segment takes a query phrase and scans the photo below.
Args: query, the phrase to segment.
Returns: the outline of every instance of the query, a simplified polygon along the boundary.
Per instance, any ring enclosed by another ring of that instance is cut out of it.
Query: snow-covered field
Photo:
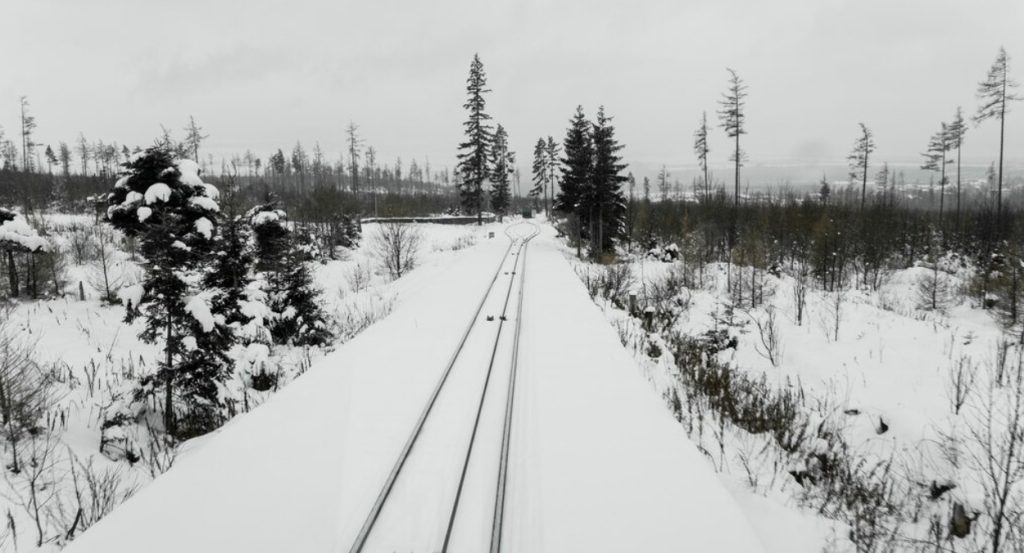
[[[25,469],[16,474],[8,469],[0,486],[6,522],[0,532],[0,551],[32,551],[41,540],[43,549],[60,549],[73,536],[184,457],[186,452],[213,438],[207,435],[174,448],[153,437],[142,423],[116,427],[104,424],[131,389],[135,378],[154,369],[160,351],[157,345],[143,343],[138,336],[143,322],[124,323],[125,307],[101,302],[104,286],[95,252],[93,216],[56,214],[44,216],[51,243],[65,251],[70,264],[65,268],[63,296],[13,303],[6,317],[7,331],[20,342],[32,345],[32,355],[52,383],[54,402],[41,423],[46,428],[17,445]],[[393,282],[382,269],[371,247],[378,225],[367,225],[359,247],[341,252],[340,259],[313,264],[316,283],[322,291],[321,303],[334,319],[337,342],[326,348],[274,346],[269,356],[252,359],[258,366],[239,363],[228,389],[240,412],[252,410],[340,345],[387,315],[408,296],[417,295],[414,274],[446,267],[460,252],[486,236],[486,229],[459,226],[421,225],[423,240],[417,259],[418,267],[409,277]],[[142,271],[117,239],[107,250],[112,293],[138,283]],[[278,386],[268,391],[255,391],[250,376],[261,368],[278,376]],[[87,497],[90,507],[78,518],[76,493]],[[77,265],[75,249],[90,250]],[[6,442],[6,464],[11,462],[10,442]]]
[[[928,310],[919,283],[933,275],[931,268],[917,267],[893,271],[878,291],[852,290],[837,294],[809,286],[801,324],[797,322],[795,281],[786,275],[766,275],[766,301],[755,308],[732,308],[724,263],[707,266],[703,285],[684,286],[671,300],[678,317],[667,331],[648,333],[641,321],[599,294],[595,300],[644,368],[647,377],[670,403],[674,392],[682,396],[682,423],[691,427],[691,436],[733,487],[768,547],[777,551],[871,550],[862,535],[859,546],[851,542],[851,525],[810,486],[800,484],[793,474],[816,470],[813,449],[787,453],[764,434],[751,434],[734,427],[706,429],[719,423],[700,420],[702,431],[693,430],[695,416],[684,391],[666,339],[670,333],[699,338],[721,330],[737,342],[717,353],[717,362],[798,399],[802,410],[800,417],[825,451],[828,434],[837,432],[845,448],[840,454],[872,482],[886,482],[899,505],[883,531],[894,533],[897,550],[913,550],[933,536],[940,547],[972,547],[987,540],[993,524],[985,511],[993,505],[992,475],[1009,475],[1011,504],[1024,505],[1021,460],[1009,459],[1007,472],[988,460],[1014,446],[1006,424],[1019,400],[1020,348],[989,312],[969,303],[961,292],[969,280],[970,272],[947,259],[942,267],[949,288],[944,309]],[[682,263],[637,256],[630,264],[631,284],[643,310],[645,293],[669,279],[682,277]],[[962,506],[974,525],[967,540],[951,537],[954,510]],[[579,274],[595,276],[605,269],[577,263]],[[1010,527],[1024,523],[1017,513],[1006,519]],[[854,524],[864,524],[869,517],[857,515]],[[801,544],[792,538],[814,536]],[[649,344],[662,346],[653,355]]]
[[[44,550],[62,549],[73,527],[72,551],[347,551],[506,247],[505,225],[455,226],[424,224],[417,268],[395,281],[384,275],[371,247],[377,225],[366,225],[360,246],[314,268],[323,304],[336,320],[337,342],[326,348],[275,347],[262,363],[280,375],[281,390],[255,391],[249,377],[256,368],[241,366],[229,387],[242,412],[218,431],[171,449],[141,425],[103,429],[106,419],[136,376],[151,370],[159,350],[139,340],[140,323],[124,324],[124,307],[104,304],[94,260],[68,266],[64,297],[17,303],[8,314],[8,328],[35,346],[34,355],[55,382],[56,400],[42,432],[18,445],[30,469],[8,475],[2,485],[8,523],[0,536],[0,551],[33,551],[41,534]],[[808,552],[866,550],[851,543],[851,525],[794,475],[814,473],[806,449],[781,453],[768,437],[724,425],[710,413],[696,422],[666,337],[644,330],[641,320],[600,297],[593,301],[576,274],[606,270],[578,262],[547,224],[530,249],[512,453],[505,550],[512,551],[730,551]],[[737,342],[716,354],[717,362],[800,397],[801,419],[818,434],[809,437],[810,450],[831,448],[826,432],[837,432],[856,466],[885,466],[903,496],[900,535],[923,539],[937,523],[942,544],[952,544],[947,527],[955,504],[975,518],[975,541],[985,527],[986,489],[979,429],[989,406],[1008,406],[1020,348],[1009,344],[989,313],[958,299],[939,311],[920,309],[919,283],[931,270],[918,267],[893,272],[879,291],[833,293],[810,288],[801,322],[797,323],[793,278],[767,275],[766,301],[756,308],[730,310],[725,265],[707,266],[703,286],[683,287],[672,299],[678,312],[670,331],[694,338],[723,330]],[[463,455],[462,415],[452,412],[450,430],[430,448],[432,463],[413,471],[418,483],[401,499],[400,517],[381,526],[392,539],[369,542],[367,551],[434,550],[445,529],[436,522],[452,498],[428,491],[453,488],[456,473],[440,470]],[[629,266],[638,297],[680,271],[680,264],[636,257]],[[490,526],[489,477],[470,473],[464,527]],[[89,232],[91,216],[52,216],[52,242],[71,251],[78,232]],[[140,271],[127,252],[112,250],[111,279],[124,287],[137,281]],[[479,456],[496,456],[497,434],[485,424]],[[482,530],[459,534],[455,543],[486,545]],[[75,493],[89,495],[94,506],[79,517]],[[952,288],[965,284],[970,272],[950,269]],[[774,314],[775,346],[764,342],[769,315]],[[682,394],[682,413],[672,410],[672,393]],[[97,525],[91,525],[134,493],[127,503]],[[475,377],[462,380],[467,390],[482,385]],[[993,374],[1003,358],[1005,369],[995,383]],[[493,397],[505,397],[500,383]]]
[[[442,264],[425,265],[397,283],[400,298],[391,315],[313,365],[309,372],[251,414],[240,417],[188,454],[170,471],[72,544],[70,551],[134,551],[155,533],[162,537],[148,543],[148,551],[347,551],[354,539],[505,248],[508,242],[500,233]],[[738,506],[650,386],[576,278],[549,226],[529,249],[519,381],[511,460],[505,551],[676,551],[685,546],[704,551],[757,552],[762,546]],[[403,524],[385,525],[390,539],[369,543],[367,551],[437,551],[443,534],[448,497],[396,493],[403,506]],[[455,475],[441,469],[462,460],[467,435],[447,431],[450,447],[431,448],[415,487],[425,490],[453,487]],[[462,521],[465,527],[479,521],[483,527],[460,536],[463,544],[489,532],[493,482],[469,476],[466,501],[487,507]],[[498,445],[493,428],[479,436],[491,444],[478,451],[485,459]],[[464,376],[483,371],[483,366],[462,365]],[[167,519],[188,531],[164,532]],[[486,341],[494,320],[476,329]],[[479,551],[480,547],[466,544],[458,551]],[[498,279],[512,278],[507,270]]]

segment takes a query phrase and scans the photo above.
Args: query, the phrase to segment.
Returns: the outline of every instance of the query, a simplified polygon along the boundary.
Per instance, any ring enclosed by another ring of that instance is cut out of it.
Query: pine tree
[[[545,186],[544,194],[545,198],[545,215],[548,216],[551,209],[551,200],[554,194],[555,189],[559,184],[558,178],[559,166],[560,146],[550,134],[547,138],[547,143],[546,147],[548,176]]]
[[[58,163],[58,160],[55,153],[51,147],[52,146],[47,145],[44,155],[48,166],[48,174],[52,175],[53,171],[52,170],[53,166]]]
[[[704,196],[705,200],[710,199],[710,185],[708,163],[708,156],[709,152],[707,114],[703,111],[701,121],[694,135],[694,152],[698,159],[699,166],[703,174],[703,180]]]
[[[88,176],[88,163],[91,153],[90,145],[82,133],[80,133],[77,146],[77,151],[81,164],[81,176]]]
[[[21,123],[23,170],[27,172],[34,172],[34,149],[36,145],[33,140],[33,134],[37,125],[34,117],[28,113],[29,104],[26,96],[20,96],[21,116]]]
[[[70,177],[71,151],[67,144],[62,141],[59,145],[59,159],[62,170],[63,177]]]
[[[944,203],[944,187],[946,183],[946,166],[949,162],[947,159],[947,155],[951,148],[951,138],[948,125],[945,123],[941,123],[941,129],[930,138],[927,151],[922,154],[925,158],[925,162],[921,165],[921,169],[940,173],[940,202],[938,220],[940,230],[943,215]]]
[[[300,186],[304,186],[305,182],[305,177],[309,163],[308,156],[300,141],[297,141],[295,146],[293,148],[291,156],[291,164],[293,171],[299,175],[300,179]]]
[[[190,160],[178,159],[168,150],[152,146],[142,155],[124,165],[125,171],[110,194],[107,220],[126,234],[139,240],[141,253],[145,259],[146,274],[139,294],[129,300],[126,318],[129,322],[141,315],[147,320],[140,336],[147,343],[163,343],[164,355],[155,374],[143,379],[140,394],[154,393],[156,385],[164,385],[164,428],[171,436],[186,436],[205,428],[179,427],[174,402],[176,387],[189,412],[200,406],[217,404],[217,380],[224,373],[213,359],[198,359],[192,353],[196,348],[196,335],[217,330],[204,299],[194,288],[195,277],[212,244],[214,225],[219,210],[217,189],[199,179],[197,165]]]
[[[586,210],[591,189],[591,179],[593,166],[594,148],[590,133],[591,126],[584,113],[582,106],[578,106],[575,115],[571,120],[564,143],[564,156],[561,160],[561,175],[560,188],[554,200],[554,210],[569,216],[576,232],[577,256],[581,256],[581,245],[583,237],[583,230],[589,227],[589,215]]]
[[[961,204],[961,152],[964,140],[967,130],[962,108],[958,106],[952,122],[948,126],[948,130],[950,145],[950,149],[955,149],[957,153],[956,158],[956,222],[959,227],[960,222]]]
[[[882,186],[885,197],[887,200],[891,199],[890,195],[892,191],[887,188],[891,173],[889,169],[886,161],[883,165],[876,174],[875,178],[876,186]]]
[[[626,206],[621,185],[628,180],[622,173],[626,168],[619,153],[623,147],[616,139],[611,117],[606,117],[603,106],[598,109],[597,118],[593,125],[593,143],[594,159],[592,173],[591,218],[594,228],[592,235],[592,251],[596,260],[603,253],[614,251],[615,241],[623,236],[625,226]]]
[[[357,133],[358,127],[354,122],[350,121],[346,129],[346,135],[349,158],[349,169],[351,181],[351,189],[353,193],[358,193],[359,189],[359,161],[361,154],[362,141]]]
[[[202,134],[203,128],[197,124],[193,116],[190,115],[188,126],[184,129],[186,133],[185,139],[183,144],[188,155],[197,163],[199,163],[199,148],[201,144],[208,136]]]
[[[670,187],[669,180],[670,174],[667,170],[666,166],[663,164],[657,176],[658,186],[661,201],[666,202],[669,198]]]
[[[861,134],[856,140],[853,148],[848,157],[850,168],[850,174],[851,180],[855,182],[860,180],[862,185],[862,189],[860,209],[864,210],[866,199],[866,186],[869,164],[869,155],[874,152],[875,146],[871,132],[863,123],[859,123]]]
[[[327,315],[320,306],[320,292],[315,288],[309,267],[310,253],[310,244],[302,242],[286,224],[286,213],[278,207],[276,201],[271,200],[250,210],[248,216],[255,237],[256,269],[262,272],[264,288],[267,295],[267,302],[272,314],[267,326],[275,344],[324,345],[332,339]]]
[[[539,138],[535,146],[532,167],[532,178],[533,186],[527,195],[534,198],[534,203],[535,209],[537,204],[537,198],[545,193],[549,173],[548,170],[548,157],[546,143],[543,138]],[[545,216],[548,215],[546,211],[547,206],[545,204]]]
[[[727,91],[719,102],[720,108],[718,112],[721,127],[725,130],[727,136],[735,140],[735,148],[729,159],[734,162],[735,180],[734,204],[738,205],[739,201],[740,181],[740,170],[744,157],[744,153],[740,147],[740,136],[746,134],[745,121],[745,99],[747,95],[747,88],[736,72],[730,68],[726,68],[730,75]]]
[[[470,72],[467,82],[468,101],[463,105],[470,115],[463,125],[465,130],[466,140],[459,145],[458,163],[456,169],[460,179],[458,184],[462,208],[467,213],[476,212],[478,224],[482,224],[483,193],[483,184],[490,174],[489,163],[493,138],[491,128],[487,123],[491,118],[485,111],[485,94],[491,91],[486,88],[486,77],[480,57],[475,54],[470,67]]]
[[[1022,100],[1014,91],[1020,84],[1009,78],[1008,63],[1009,59],[1005,49],[1001,47],[995,61],[991,67],[984,81],[980,83],[976,94],[981,103],[974,118],[976,124],[996,117],[1000,123],[999,157],[998,166],[996,223],[997,233],[1001,228],[1003,176],[1003,160],[1005,136],[1005,119],[1010,102]]]
[[[492,207],[499,217],[507,214],[510,206],[510,176],[514,170],[515,159],[514,153],[508,150],[508,136],[503,126],[499,124],[494,135],[492,166],[490,179],[492,183],[492,189],[490,193]]]

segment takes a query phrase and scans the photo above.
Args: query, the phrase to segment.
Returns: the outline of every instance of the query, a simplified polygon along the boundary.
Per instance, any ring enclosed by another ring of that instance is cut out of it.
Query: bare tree
[[[20,461],[18,448],[20,440],[24,435],[36,429],[39,419],[51,407],[54,400],[51,382],[33,358],[34,344],[19,338],[8,328],[9,308],[0,313],[0,422],[2,422],[2,433],[12,448],[12,471],[19,472],[22,468]]]
[[[391,277],[397,279],[410,270],[415,266],[417,255],[422,242],[422,235],[416,227],[408,224],[391,221],[380,224],[378,232],[373,238],[371,250]]]
[[[952,408],[954,415],[958,415],[972,393],[976,379],[977,373],[977,369],[970,357],[966,356],[962,356],[957,361],[955,366],[950,369],[949,374],[949,380],[947,384],[947,392]]]
[[[760,345],[755,344],[756,351],[763,357],[769,360],[773,367],[777,367],[780,365],[782,356],[782,342],[775,307],[769,306],[766,310],[765,316],[760,318],[748,313],[757,328],[760,340]]]
[[[994,374],[990,376],[987,396],[979,405],[970,410],[967,434],[972,446],[967,448],[969,464],[980,474],[980,482],[984,490],[984,518],[979,520],[982,532],[987,534],[992,553],[1005,551],[1024,514],[1024,500],[1015,492],[1024,482],[1024,364],[1019,356],[1015,375],[1006,387],[1000,387]]]
[[[90,268],[89,277],[89,283],[92,288],[103,293],[102,301],[114,304],[117,300],[117,293],[124,283],[122,277],[113,273],[117,249],[115,236],[113,230],[104,226],[98,226],[93,229],[92,238],[94,247],[93,251],[96,263]]]

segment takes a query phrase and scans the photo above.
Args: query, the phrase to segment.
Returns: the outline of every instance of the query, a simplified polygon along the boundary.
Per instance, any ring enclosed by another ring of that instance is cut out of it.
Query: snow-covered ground
[[[794,392],[805,410],[803,416],[822,432],[838,431],[849,450],[842,454],[864,470],[883,465],[901,500],[899,539],[927,537],[931,523],[939,524],[940,541],[949,546],[949,526],[954,504],[963,504],[969,517],[979,518],[969,542],[984,543],[988,522],[982,513],[986,505],[984,474],[987,452],[979,441],[989,408],[993,406],[995,448],[1001,448],[999,419],[1012,402],[1012,381],[1020,351],[990,313],[968,302],[963,293],[971,272],[947,257],[939,275],[950,285],[943,310],[926,309],[919,283],[933,276],[932,269],[921,266],[892,271],[879,290],[847,290],[838,296],[810,285],[802,325],[797,323],[794,279],[784,274],[777,277],[766,274],[767,300],[756,308],[731,310],[725,264],[711,264],[705,269],[704,286],[684,287],[674,301],[683,306],[671,331],[697,338],[711,331],[724,331],[736,339],[736,347],[723,349],[716,360],[780,390]],[[846,525],[821,518],[803,499],[815,493],[802,487],[788,472],[806,470],[808,459],[772,450],[769,438],[731,429],[705,431],[696,439],[731,486],[767,545],[776,551],[818,551],[826,544],[834,550],[853,550]],[[620,332],[620,339],[631,345],[649,381],[667,397],[680,385],[671,356],[652,356],[645,347],[649,338],[664,346],[664,341],[642,330],[640,321],[598,296],[607,318]],[[681,264],[641,256],[630,261],[632,288],[642,299],[645,291],[682,271]],[[770,356],[758,324],[767,329],[769,313],[774,311],[777,355]],[[1005,374],[1000,383],[993,379],[1001,348],[1005,353]],[[595,274],[603,269],[577,262],[578,272]],[[815,538],[793,542],[797,535]],[[913,547],[913,542],[905,539],[901,547]]]
[[[144,542],[147,551],[347,551],[355,537],[506,248],[508,240],[499,234],[440,263],[425,265],[395,283],[398,300],[391,314],[316,363],[307,373],[252,412],[238,418],[186,454],[169,471],[75,541],[68,550],[76,553],[134,551]],[[505,551],[674,551],[683,550],[757,552],[763,547],[735,500],[672,417],[577,279],[550,227],[529,249],[519,379],[510,477]],[[447,498],[406,496],[406,520],[389,529],[435,540],[442,532]],[[442,470],[464,457],[464,435],[451,447],[434,449],[422,480],[436,465],[441,483],[448,481]],[[467,501],[493,497],[493,483],[467,489]],[[478,438],[492,443],[499,434],[488,430]],[[414,550],[438,551],[439,541]],[[381,543],[376,551],[393,551],[391,543]],[[418,532],[422,524],[433,525],[433,531]],[[461,367],[482,372],[484,364]],[[424,489],[443,487],[426,480]],[[490,530],[490,515],[480,517]],[[475,544],[459,551],[480,551]]]
[[[43,548],[60,549],[73,493],[72,459],[116,481],[111,506],[135,488],[136,496],[70,543],[71,551],[348,551],[509,243],[501,223],[481,227],[426,225],[417,268],[394,282],[382,275],[370,248],[375,225],[366,225],[361,246],[315,269],[324,304],[340,323],[338,344],[325,350],[276,347],[267,362],[281,371],[286,386],[279,392],[253,392],[242,369],[231,390],[246,399],[247,410],[214,434],[185,443],[178,451],[143,451],[139,463],[99,450],[104,439],[148,440],[145,427],[114,437],[101,429],[106,411],[135,375],[150,370],[158,350],[138,339],[139,324],[123,324],[123,307],[100,304],[93,264],[70,266],[64,298],[19,303],[7,323],[36,343],[36,359],[52,368],[60,398],[50,426],[55,438]],[[574,271],[586,270],[546,224],[529,250],[504,539],[505,551],[737,551],[806,552],[851,550],[846,526],[807,508],[802,487],[788,474],[803,461],[772,457],[760,436],[712,428],[695,438],[674,418],[664,399],[677,382],[670,362],[629,346],[638,324],[617,307],[591,299]],[[833,325],[836,295],[811,288],[802,324],[796,324],[792,278],[768,277],[773,292],[763,307],[726,313],[725,267],[710,265],[703,286],[686,289],[687,306],[673,328],[692,337],[719,328],[738,338],[736,349],[723,349],[718,360],[783,389],[800,389],[811,415],[839,430],[858,460],[891,462],[902,483],[927,493],[932,483],[958,485],[938,502],[925,502],[918,524],[947,519],[954,500],[974,508],[984,501],[974,468],[950,454],[951,444],[962,458],[973,451],[964,431],[988,402],[989,372],[1003,333],[988,313],[961,301],[938,313],[919,309],[918,283],[930,270],[920,267],[894,272],[879,292],[850,291],[841,295],[838,339]],[[420,460],[398,487],[365,551],[439,551],[486,362],[493,341],[472,339],[451,388],[458,397],[420,453]],[[508,366],[499,362],[483,417],[467,485],[451,552],[486,548],[493,506],[493,474]],[[4,495],[11,518],[1,550],[32,550],[37,538],[25,495],[25,477],[8,475]],[[782,353],[772,362],[765,353],[755,321],[765,323],[769,308],[775,311]],[[637,282],[656,283],[679,266],[640,258],[630,265]],[[969,362],[974,386],[957,414],[950,374]],[[113,271],[123,285],[138,279],[138,269],[125,252],[115,251]],[[54,217],[54,227],[90,227],[91,217]],[[71,248],[67,228],[50,239]],[[502,303],[499,294],[484,305],[490,315]],[[511,279],[511,267],[503,267],[498,280]],[[511,345],[505,340],[499,352],[504,359]],[[967,274],[947,277],[959,286]],[[78,280],[88,298],[77,299]]]
[[[146,344],[137,337],[143,322],[124,323],[125,307],[101,302],[103,283],[95,253],[94,217],[59,214],[44,216],[51,244],[65,251],[70,264],[65,268],[63,297],[13,303],[6,318],[8,331],[18,340],[33,345],[33,358],[44,368],[52,384],[55,403],[43,422],[47,430],[18,444],[22,462],[39,459],[40,471],[5,472],[0,500],[9,516],[0,533],[0,551],[32,551],[39,540],[29,479],[36,476],[43,549],[58,549],[65,543],[68,530],[74,526],[76,533],[94,520],[84,519],[76,523],[75,479],[80,490],[93,484],[86,477],[105,481],[96,513],[108,511],[134,490],[145,488],[155,475],[188,456],[187,452],[212,439],[210,435],[187,442],[179,448],[165,448],[141,424],[104,428],[104,423],[139,376],[153,370],[159,354],[158,345]],[[336,321],[337,343],[325,349],[275,346],[267,359],[256,359],[269,372],[279,373],[279,386],[285,386],[336,347],[384,316],[408,296],[417,296],[417,273],[443,270],[468,247],[486,237],[487,229],[457,226],[421,225],[423,240],[417,260],[421,267],[396,282],[383,273],[372,249],[376,225],[366,225],[359,248],[342,252],[339,260],[313,264],[316,283],[322,291],[321,302]],[[137,283],[142,272],[117,240],[108,248],[111,291]],[[242,364],[227,387],[242,412],[253,409],[276,392],[253,390],[249,376],[257,367]],[[76,264],[75,247],[90,251]],[[126,449],[141,459],[130,459]],[[79,298],[79,283],[86,300]]]

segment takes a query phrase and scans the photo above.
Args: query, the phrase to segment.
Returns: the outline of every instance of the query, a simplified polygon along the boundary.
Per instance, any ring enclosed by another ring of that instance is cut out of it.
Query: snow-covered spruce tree
[[[145,317],[145,326],[140,336],[146,343],[162,343],[164,352],[156,373],[142,378],[138,396],[156,395],[158,387],[163,386],[163,428],[170,435],[184,438],[208,429],[193,427],[193,423],[203,421],[218,402],[218,386],[227,376],[229,367],[217,353],[200,350],[199,339],[206,347],[225,340],[223,321],[213,317],[209,305],[210,291],[195,293],[201,278],[200,271],[212,248],[215,226],[219,211],[217,188],[200,180],[198,166],[191,160],[179,158],[166,147],[153,146],[123,164],[124,170],[110,195],[106,217],[111,224],[139,242],[146,272],[142,285],[121,291],[121,296],[127,307],[126,320],[130,322],[140,316]],[[197,412],[199,417],[186,417],[187,427],[179,427],[176,403],[182,404],[185,413]]]
[[[507,214],[510,207],[510,178],[515,169],[515,153],[508,150],[508,136],[503,126],[499,124],[495,132],[492,154],[492,163],[491,180],[493,188],[490,193],[492,207],[499,217]]]
[[[582,209],[591,190],[591,174],[593,166],[593,145],[590,133],[590,124],[585,115],[582,106],[578,106],[575,114],[571,121],[564,143],[564,157],[560,160],[562,165],[561,170],[562,175],[559,192],[555,196],[553,209],[569,217],[577,248],[577,256],[581,256],[581,247],[584,229],[588,229],[589,221],[586,211]]]
[[[264,290],[267,295],[267,304],[271,312],[267,325],[274,343],[279,344],[310,345],[322,345],[328,343],[332,337],[327,314],[322,309],[319,302],[320,292],[314,285],[308,263],[310,252],[296,238],[286,224],[286,213],[278,207],[276,202],[272,201],[253,208],[248,215],[254,233],[256,249],[256,269],[262,273]]]
[[[486,122],[492,118],[485,112],[485,103],[484,94],[490,92],[486,87],[486,77],[483,66],[478,55],[474,55],[467,81],[467,100],[463,107],[470,113],[463,125],[467,139],[459,145],[458,163],[456,169],[462,209],[465,213],[477,213],[478,224],[482,223],[483,193],[483,184],[490,174],[489,164],[493,139],[491,128]]]
[[[596,260],[603,253],[614,251],[615,241],[623,236],[626,212],[626,204],[621,185],[627,181],[627,177],[622,174],[626,167],[618,153],[623,147],[616,139],[610,116],[606,117],[603,106],[598,109],[597,118],[593,125],[592,138],[594,157],[591,180],[592,193],[589,197],[589,206],[590,218],[593,229],[591,234],[592,254]]]

